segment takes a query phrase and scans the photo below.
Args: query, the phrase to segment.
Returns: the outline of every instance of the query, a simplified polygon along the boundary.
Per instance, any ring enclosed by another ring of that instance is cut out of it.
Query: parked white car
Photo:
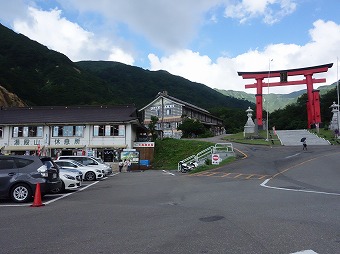
[[[62,159],[62,160],[58,158],[58,160],[55,160],[55,162],[59,167],[69,169],[75,169],[80,170],[83,174],[83,179],[87,181],[91,181],[98,180],[104,177],[105,175],[105,173],[103,169],[96,168],[94,167],[86,166],[76,161],[72,160],[66,160]]]
[[[51,192],[56,193],[61,193],[65,191],[66,190],[75,190],[82,186],[82,172],[77,170],[70,169],[66,169],[59,167],[59,176],[62,182],[62,186],[60,189],[56,189]]]
[[[102,164],[106,166],[104,168],[106,176],[110,175],[110,173],[111,175],[113,171],[112,170],[112,166],[108,163],[104,162],[101,158],[95,157],[90,156],[92,157],[90,158],[94,158],[99,164]]]
[[[86,166],[88,166],[103,169],[106,177],[106,175],[110,175],[112,173],[112,169],[110,165],[105,164],[100,158],[96,158],[91,156],[87,156],[69,155],[62,155],[57,158],[57,160],[73,160],[78,162]]]

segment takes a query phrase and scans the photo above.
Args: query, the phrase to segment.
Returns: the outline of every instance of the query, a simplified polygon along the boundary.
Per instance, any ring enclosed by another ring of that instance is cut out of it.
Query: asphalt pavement
[[[121,173],[95,183],[83,190],[79,191],[38,208],[26,207],[2,207],[0,202],[0,236],[1,253],[104,253],[214,253],[286,254],[291,253],[316,254],[333,254],[340,253],[340,188],[337,182],[340,178],[339,162],[340,149],[336,146],[310,146],[307,151],[302,151],[302,147],[274,147],[233,144],[244,155],[234,162],[212,171],[193,175],[184,174],[174,171],[153,170],[141,172]],[[242,177],[256,174],[266,176],[262,178],[250,177]]]

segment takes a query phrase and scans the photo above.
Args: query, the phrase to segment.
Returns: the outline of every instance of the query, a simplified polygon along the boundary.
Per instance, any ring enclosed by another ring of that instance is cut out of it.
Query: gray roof
[[[139,125],[137,110],[134,105],[121,105],[117,106],[54,106],[32,107],[18,107],[0,108],[0,124],[43,124],[66,124],[89,123],[114,123],[135,122]]]
[[[160,98],[163,97],[178,103],[188,108],[193,109],[193,110],[202,112],[210,115],[210,112],[204,109],[189,103],[171,96],[168,95],[167,92],[160,92],[156,95],[158,96],[150,103],[144,107],[139,110],[139,111],[143,111],[144,110],[151,105]]]

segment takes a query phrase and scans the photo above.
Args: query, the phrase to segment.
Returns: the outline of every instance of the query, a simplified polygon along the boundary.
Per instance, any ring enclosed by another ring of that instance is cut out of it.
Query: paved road
[[[301,149],[286,147],[272,148],[268,147],[240,145],[235,144],[236,148],[246,154],[246,158],[216,170],[216,174],[190,176],[176,172],[150,171],[119,174],[91,186],[85,190],[39,208],[23,207],[0,207],[0,253],[193,253],[222,253],[285,254],[310,250],[306,253],[332,254],[340,252],[340,189],[339,185],[340,173],[338,161],[340,150],[335,146],[312,147],[306,152]],[[264,179],[222,176],[229,173],[270,175]]]

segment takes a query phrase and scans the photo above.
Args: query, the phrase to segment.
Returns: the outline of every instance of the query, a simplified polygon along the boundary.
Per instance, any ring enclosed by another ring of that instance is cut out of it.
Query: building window
[[[172,113],[171,109],[166,109],[166,115],[171,115]]]
[[[0,138],[3,138],[3,128],[5,127],[1,126],[0,127]]]
[[[124,136],[125,134],[125,126],[123,125],[94,125],[93,134],[93,136]]]
[[[73,136],[73,126],[63,126],[63,136],[65,137],[69,137]]]
[[[12,137],[42,137],[43,135],[43,127],[41,126],[14,126],[12,130]]]
[[[75,126],[75,136],[80,137],[82,137],[84,132],[84,126]]]
[[[41,126],[29,126],[25,131],[25,127],[24,130],[24,135],[27,130],[28,136],[29,137],[42,137],[43,135],[43,127]]]
[[[84,132],[84,126],[53,126],[53,131],[52,136],[55,137],[71,137],[75,136],[78,137],[82,137]]]

